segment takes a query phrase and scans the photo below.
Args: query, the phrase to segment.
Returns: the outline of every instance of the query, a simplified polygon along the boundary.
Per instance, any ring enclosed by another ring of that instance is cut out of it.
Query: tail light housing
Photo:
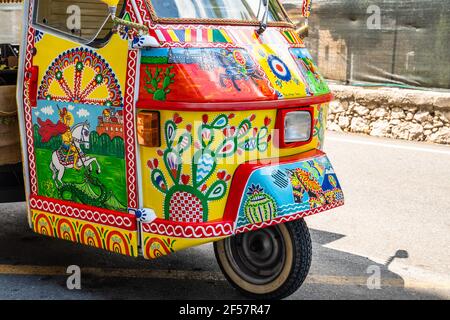
[[[148,111],[140,111],[137,116],[137,133],[138,143],[143,146],[148,147],[160,147],[161,143],[160,128],[160,116],[158,112]]]
[[[304,107],[302,108],[282,109],[278,111],[276,128],[278,133],[278,139],[276,139],[279,148],[292,148],[307,144],[311,142],[314,134],[314,107]]]

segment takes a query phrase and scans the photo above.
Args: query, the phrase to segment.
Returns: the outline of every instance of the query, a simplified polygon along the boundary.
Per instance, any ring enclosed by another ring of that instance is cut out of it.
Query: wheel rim
[[[229,238],[225,240],[225,251],[231,266],[235,272],[247,282],[257,285],[264,285],[270,283],[280,275],[284,266],[286,258],[286,251],[285,240],[278,226],[270,228],[262,229],[254,232],[241,234],[234,237]]]

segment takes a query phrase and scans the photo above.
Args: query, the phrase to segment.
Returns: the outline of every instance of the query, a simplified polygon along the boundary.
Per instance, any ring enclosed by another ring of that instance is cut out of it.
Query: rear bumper
[[[224,220],[235,221],[235,233],[247,232],[277,224],[296,220],[344,205],[344,196],[336,174],[326,154],[318,150],[314,150],[299,155],[273,160],[269,164],[260,162],[256,163],[249,163],[241,165],[236,173],[231,188],[226,209],[226,216]]]
[[[304,217],[335,208],[344,204],[343,193],[333,169],[326,155],[317,149],[302,154],[280,159],[254,163],[241,164],[235,173],[226,205],[224,219],[202,223],[173,222],[165,219],[157,219],[149,223],[142,223],[142,250],[145,258],[151,259],[190,247],[218,240],[238,234],[300,219]]]

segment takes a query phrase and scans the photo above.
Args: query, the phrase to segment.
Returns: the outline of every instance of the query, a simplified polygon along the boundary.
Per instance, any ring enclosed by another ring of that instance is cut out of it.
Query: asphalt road
[[[312,232],[314,253],[311,271],[304,286],[289,299],[450,299],[450,147],[329,133],[325,150],[331,158],[343,186],[347,202],[345,207],[306,219]],[[28,228],[24,203],[0,205],[0,299],[243,299],[224,279],[215,261],[211,244],[188,250],[153,261],[129,258],[78,245],[33,234]],[[81,290],[67,290],[65,269],[70,265],[78,265],[81,269]],[[380,271],[381,280],[379,289],[369,289],[367,282],[374,269]]]

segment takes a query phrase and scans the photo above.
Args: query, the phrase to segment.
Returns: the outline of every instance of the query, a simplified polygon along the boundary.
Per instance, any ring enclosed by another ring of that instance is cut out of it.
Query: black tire
[[[286,298],[298,290],[305,280],[310,268],[312,255],[312,247],[310,234],[305,220],[299,220],[278,225],[272,227],[238,235],[214,243],[214,249],[217,261],[223,273],[230,283],[244,295],[252,299],[274,300]]]

